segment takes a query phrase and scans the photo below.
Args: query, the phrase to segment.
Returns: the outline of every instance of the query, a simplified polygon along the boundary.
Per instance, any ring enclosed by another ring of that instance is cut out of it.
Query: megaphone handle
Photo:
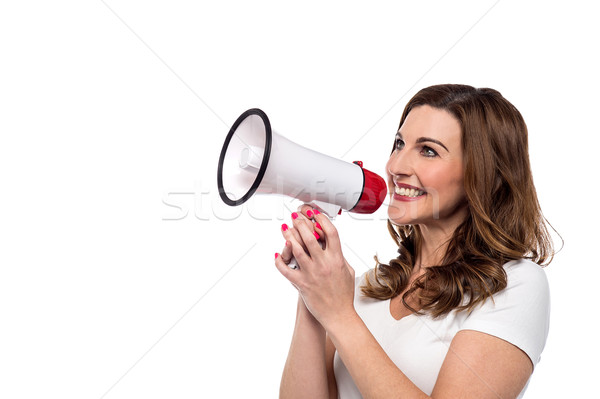
[[[297,269],[298,267],[297,261],[296,261],[295,257],[292,257],[289,263],[288,262],[288,267],[291,269]]]
[[[333,204],[317,200],[315,200],[310,203],[306,204],[316,208],[322,213],[326,214],[332,221],[336,216],[340,213],[342,208],[338,205]]]

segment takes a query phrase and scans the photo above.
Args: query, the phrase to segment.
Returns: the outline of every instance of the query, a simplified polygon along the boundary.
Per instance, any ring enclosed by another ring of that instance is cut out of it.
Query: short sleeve
[[[549,327],[550,309],[550,296],[548,282],[544,271],[539,265],[527,260],[511,261],[505,265],[507,276],[507,287],[493,296],[493,300],[488,299],[480,306],[475,308],[466,318],[460,329],[480,331],[500,338],[518,347],[528,355],[534,367],[538,363],[546,342]]]

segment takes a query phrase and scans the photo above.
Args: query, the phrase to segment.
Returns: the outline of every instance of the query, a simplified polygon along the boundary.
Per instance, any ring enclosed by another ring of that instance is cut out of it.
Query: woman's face
[[[448,227],[456,227],[467,215],[467,204],[463,183],[463,159],[461,126],[456,118],[446,111],[425,105],[413,108],[407,116],[396,137],[394,150],[386,166],[391,199],[388,211],[388,216],[392,223],[398,225],[418,225]]]

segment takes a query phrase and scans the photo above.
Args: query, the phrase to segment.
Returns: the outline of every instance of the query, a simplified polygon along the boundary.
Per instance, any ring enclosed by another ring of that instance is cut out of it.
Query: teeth
[[[424,191],[416,189],[410,189],[396,186],[395,189],[395,193],[399,195],[410,197],[415,197],[420,196],[424,194]]]

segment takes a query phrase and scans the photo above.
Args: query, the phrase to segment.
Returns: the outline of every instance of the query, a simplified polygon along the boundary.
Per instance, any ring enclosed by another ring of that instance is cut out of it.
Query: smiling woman
[[[537,198],[529,163],[526,125],[517,109],[496,91],[461,85],[440,85],[423,89],[407,103],[387,166],[390,197],[388,228],[400,255],[386,264],[381,263],[358,279],[343,256],[337,231],[328,219],[306,207],[293,218],[293,227],[282,231],[287,245],[275,261],[279,270],[299,291],[297,322],[281,385],[281,398],[357,398],[422,397],[505,398],[521,397],[545,344],[549,322],[549,289],[542,267],[552,259],[553,248]],[[285,263],[293,256],[297,259],[300,269],[290,270]]]
[[[405,298],[416,291],[420,292],[423,309],[432,310],[435,316],[440,316],[457,307],[470,309],[506,286],[506,276],[502,265],[511,260],[526,258],[540,264],[550,263],[553,251],[552,245],[537,198],[529,163],[526,123],[517,109],[493,89],[477,89],[462,85],[440,85],[421,90],[407,105],[400,123],[400,127],[387,168],[390,187],[396,187],[411,179],[428,193],[421,200],[407,205],[398,194],[393,195],[389,213],[388,228],[400,248],[400,257],[390,263],[396,267],[378,266],[379,277],[386,280],[386,284],[372,284],[368,277],[363,292],[367,295],[383,299],[394,297],[406,287],[407,277],[400,274],[413,269],[412,265],[445,266],[427,269],[415,284],[415,289],[405,293]],[[441,245],[432,259],[422,259],[415,249],[423,247],[424,235],[432,231],[432,225],[446,237],[436,239]],[[445,298],[444,289],[432,287],[433,280],[436,287],[446,286],[452,296]],[[407,149],[402,133],[415,143]],[[423,144],[438,142],[434,150]],[[430,281],[428,289],[422,290],[425,279]]]

